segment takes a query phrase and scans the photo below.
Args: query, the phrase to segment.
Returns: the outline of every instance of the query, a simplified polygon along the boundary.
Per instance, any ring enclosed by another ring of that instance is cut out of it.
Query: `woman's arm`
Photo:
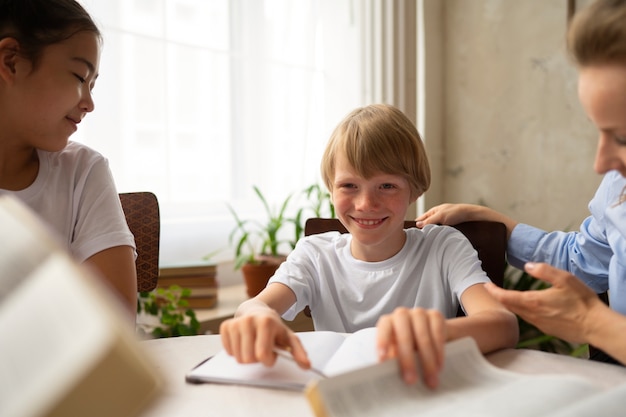
[[[626,317],[610,308],[603,303],[595,304],[595,310],[590,310],[589,315],[593,324],[591,327],[585,340],[592,345],[600,349],[626,366]]]

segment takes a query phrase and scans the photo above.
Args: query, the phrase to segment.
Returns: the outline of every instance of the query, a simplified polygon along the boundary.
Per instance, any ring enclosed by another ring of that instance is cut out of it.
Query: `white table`
[[[147,408],[141,417],[173,417],[177,416],[192,417],[198,416],[257,417],[305,417],[313,415],[302,393],[286,391],[236,386],[209,384],[194,385],[185,382],[185,373],[203,360],[217,352],[221,347],[220,335],[205,335],[142,341],[141,345],[151,357],[164,377],[167,384],[160,399]],[[626,382],[626,368],[560,355],[530,350],[518,350],[508,349],[488,355],[487,359],[493,364],[502,368],[526,374],[572,373],[587,378],[602,386],[608,387]]]

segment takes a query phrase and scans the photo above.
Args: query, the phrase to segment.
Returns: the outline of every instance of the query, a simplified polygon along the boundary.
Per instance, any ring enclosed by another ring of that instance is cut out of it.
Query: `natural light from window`
[[[226,207],[231,203],[242,216],[258,216],[262,210],[252,190],[253,185],[259,186],[270,201],[278,204],[288,195],[319,181],[319,162],[329,134],[344,115],[363,103],[358,0],[81,0],[102,29],[104,41],[99,77],[94,92],[96,111],[88,116],[73,139],[90,145],[107,157],[120,192],[149,190],[156,194],[160,202],[162,219],[161,262],[167,264],[197,260],[207,253],[219,251],[214,260],[233,258],[226,239],[234,223]]]

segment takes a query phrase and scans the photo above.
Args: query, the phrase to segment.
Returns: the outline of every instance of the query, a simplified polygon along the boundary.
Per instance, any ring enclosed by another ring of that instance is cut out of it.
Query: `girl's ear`
[[[0,40],[0,78],[8,83],[15,75],[16,73],[16,65],[18,58],[19,43],[15,38],[7,37]]]

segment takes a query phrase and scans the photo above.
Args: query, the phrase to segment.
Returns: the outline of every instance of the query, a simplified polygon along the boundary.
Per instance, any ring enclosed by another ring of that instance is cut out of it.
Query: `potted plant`
[[[288,206],[294,202],[291,194],[283,201],[278,210],[272,209],[263,194],[257,186],[253,186],[255,193],[262,203],[267,217],[263,222],[241,219],[229,204],[229,209],[236,221],[236,225],[229,237],[230,244],[235,247],[235,269],[241,269],[246,283],[248,296],[253,297],[263,289],[280,264],[286,259],[286,251],[292,250],[304,233],[304,221],[309,217],[321,217],[326,216],[335,217],[334,207],[331,202],[330,195],[323,187],[316,183],[305,188],[301,193],[302,205],[295,213],[294,217],[287,217]],[[281,239],[278,234],[289,224],[293,224],[294,234],[292,240]]]
[[[198,333],[200,326],[195,314],[194,310],[188,307],[188,303],[185,298],[190,295],[192,290],[173,285],[168,288],[157,288],[150,292],[139,292],[137,302],[137,311],[138,315],[137,330],[142,337],[149,337],[158,338],[195,335]]]
[[[317,183],[315,183],[304,189],[302,193],[308,204],[298,209],[294,217],[290,221],[294,223],[294,239],[290,242],[292,249],[295,248],[296,243],[304,235],[304,223],[308,217],[326,217],[335,218],[335,209],[332,203],[330,193],[322,186]],[[307,212],[310,214],[307,217]]]
[[[273,210],[260,190],[257,186],[253,186],[254,191],[262,203],[265,210],[266,218],[263,222],[255,220],[242,220],[230,205],[228,207],[235,219],[236,225],[229,237],[229,243],[235,247],[235,269],[241,269],[246,283],[248,297],[253,297],[263,289],[280,264],[285,260],[286,254],[281,251],[284,245],[288,245],[289,241],[279,239],[279,233],[291,220],[286,217],[286,212],[291,196],[285,199],[278,210]]]

